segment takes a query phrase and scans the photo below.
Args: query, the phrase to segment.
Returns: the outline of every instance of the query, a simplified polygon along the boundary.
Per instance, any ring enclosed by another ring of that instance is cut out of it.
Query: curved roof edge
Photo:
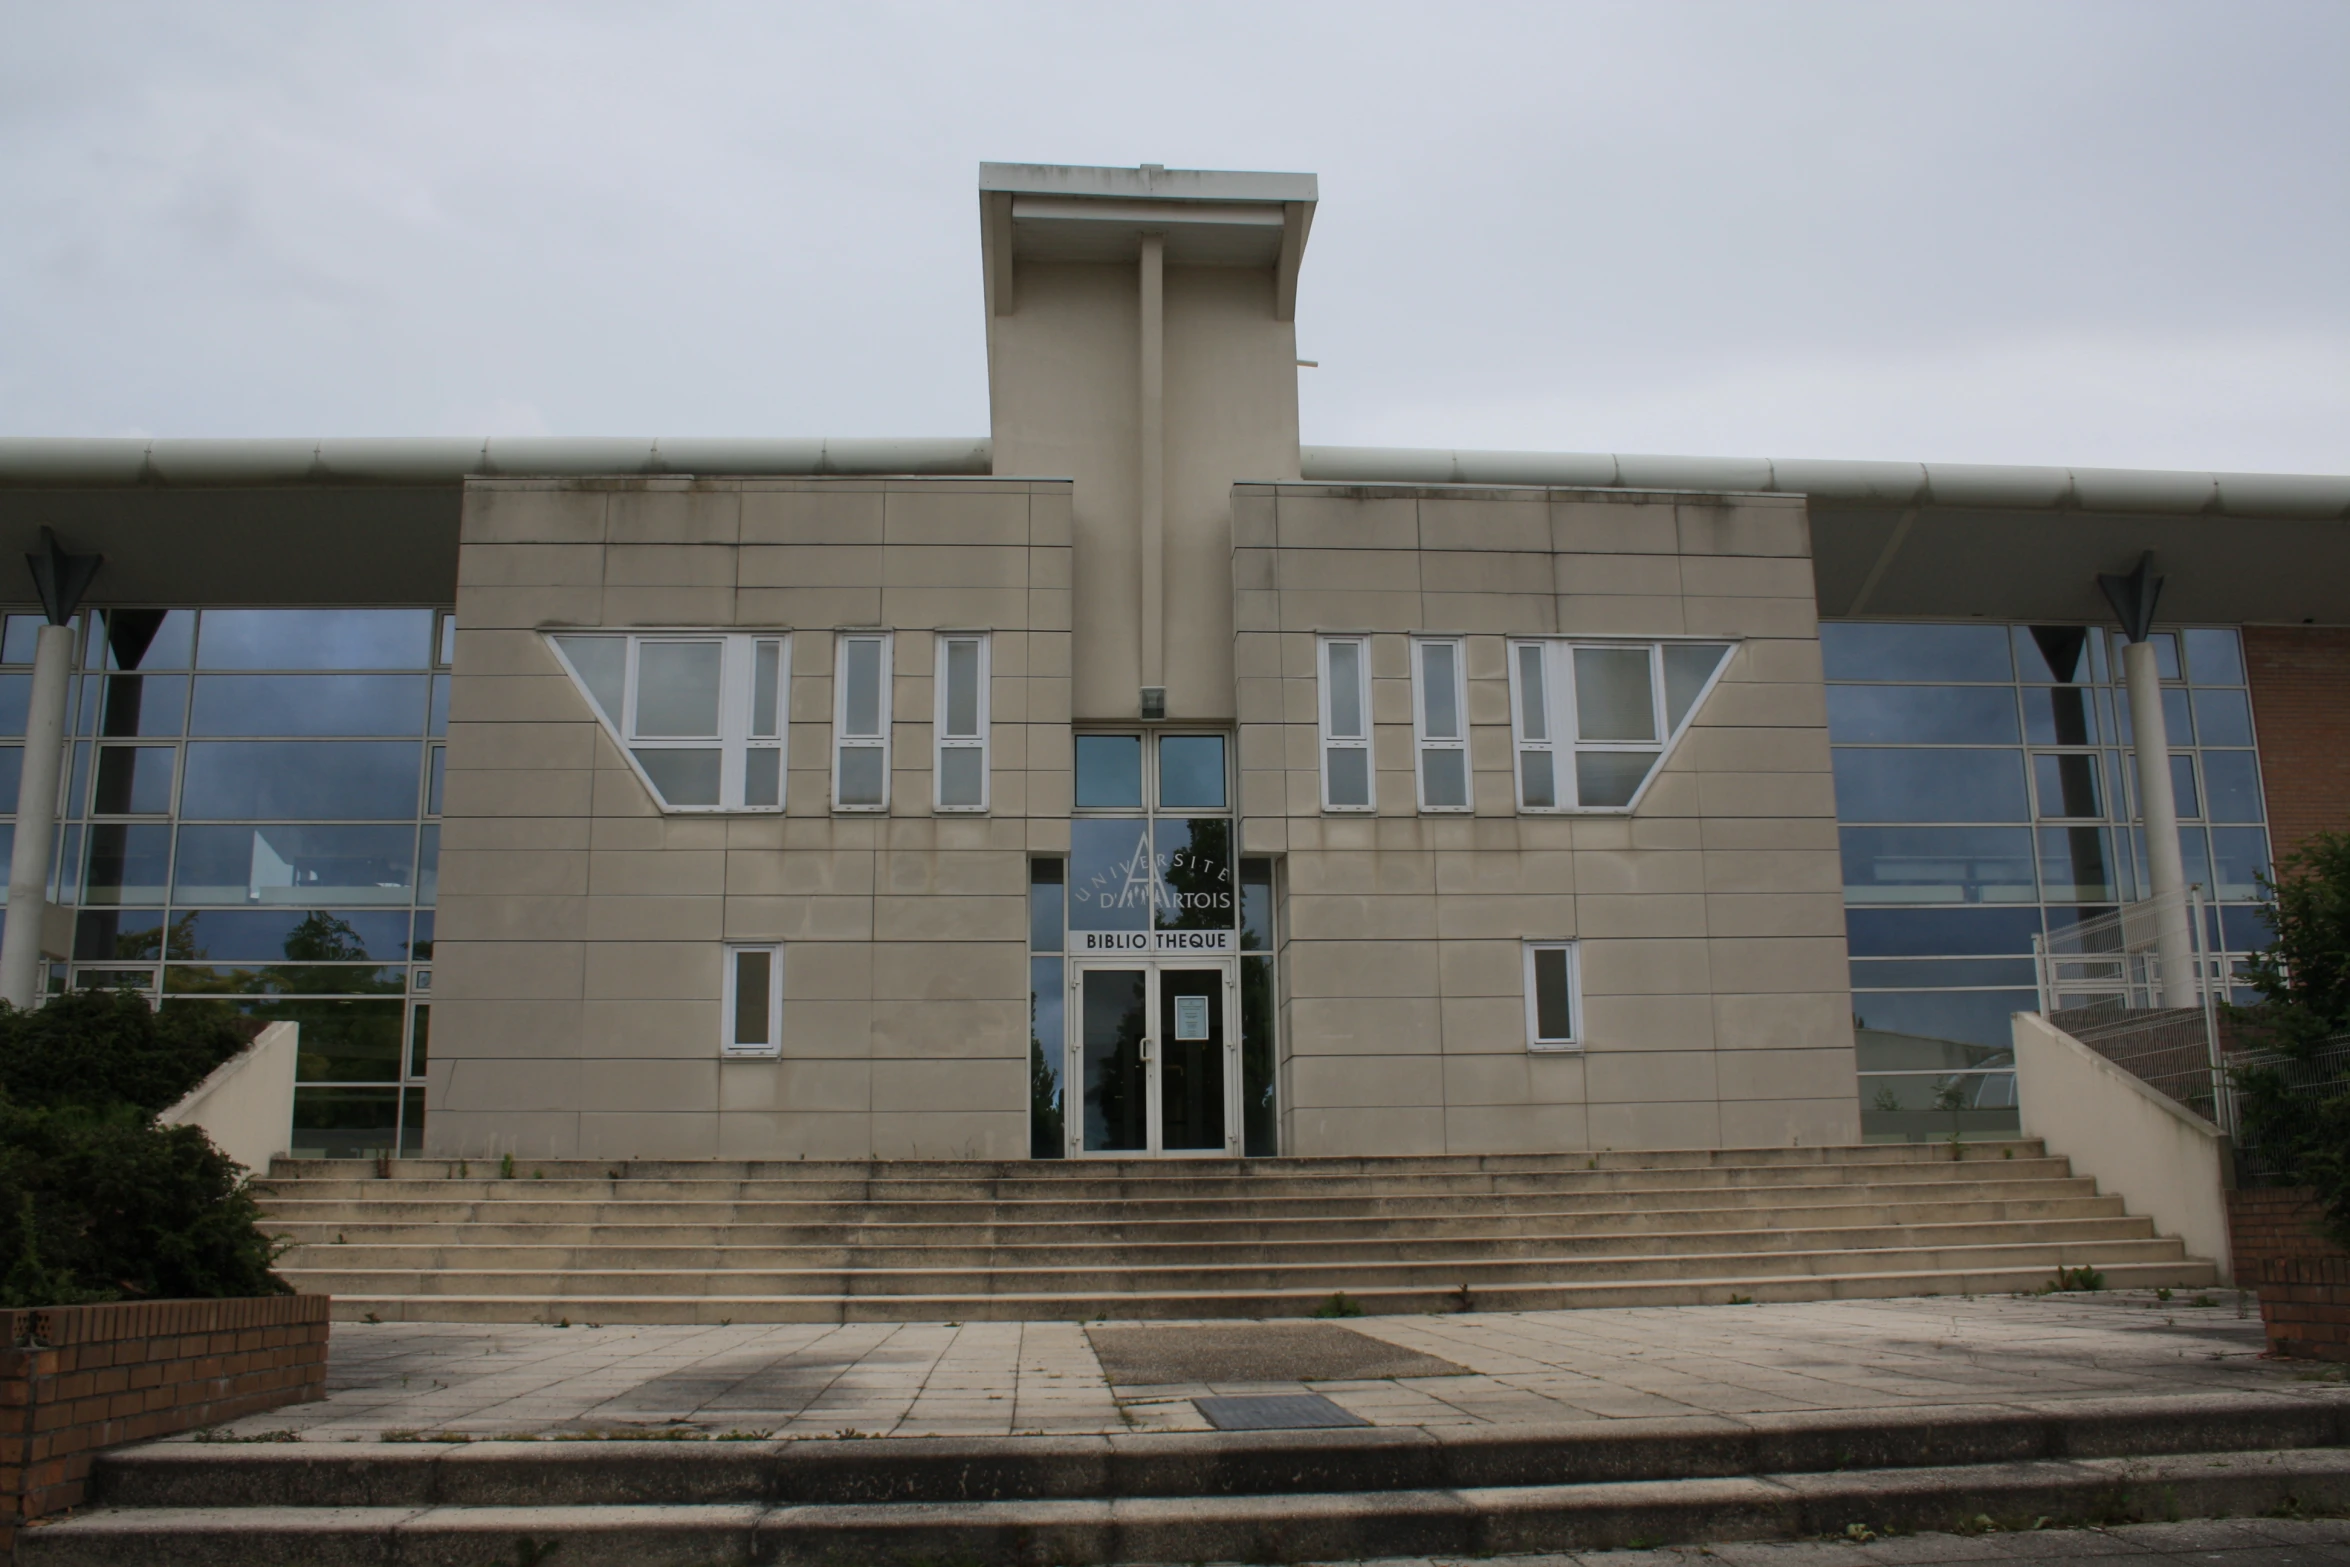
[[[706,438],[398,437],[319,439],[98,439],[0,438],[0,487],[97,486],[268,486],[292,484],[445,485],[473,477],[553,477],[684,474],[985,476],[992,473],[991,443],[985,438]]]
[[[2041,509],[2305,519],[2350,518],[2350,476],[1818,460],[1796,460],[1364,447],[1302,446],[1300,476],[1307,481],[1383,484],[1463,484],[1799,493],[1830,503]]]

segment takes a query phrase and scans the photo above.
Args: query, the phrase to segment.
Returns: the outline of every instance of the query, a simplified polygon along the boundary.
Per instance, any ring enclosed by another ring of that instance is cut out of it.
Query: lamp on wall
[[[1141,718],[1145,720],[1163,720],[1166,716],[1166,695],[1164,686],[1142,686],[1141,691]]]

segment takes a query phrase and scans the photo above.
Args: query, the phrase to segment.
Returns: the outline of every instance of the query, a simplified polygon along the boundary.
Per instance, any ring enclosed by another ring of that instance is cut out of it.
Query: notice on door
[[[1210,1038],[1209,998],[1201,995],[1179,995],[1173,998],[1176,1042],[1203,1042]]]

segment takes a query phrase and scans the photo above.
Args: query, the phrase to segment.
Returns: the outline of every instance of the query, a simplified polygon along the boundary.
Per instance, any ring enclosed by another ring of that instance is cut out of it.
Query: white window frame
[[[1580,973],[1579,942],[1571,940],[1528,940],[1522,943],[1522,964],[1527,1048],[1531,1051],[1580,1051],[1585,1043],[1583,994]],[[1555,950],[1565,952],[1571,1034],[1565,1038],[1544,1038],[1540,1033],[1536,980],[1536,953]]]
[[[1336,635],[1317,639],[1317,695],[1318,717],[1317,772],[1320,780],[1321,806],[1326,813],[1367,814],[1377,811],[1376,767],[1372,752],[1375,725],[1371,703],[1371,638],[1366,635]],[[1330,670],[1330,648],[1339,643],[1353,644],[1358,650],[1357,662],[1362,733],[1358,736],[1334,736],[1332,721],[1333,682]],[[1359,749],[1365,754],[1366,800],[1359,804],[1333,804],[1330,792],[1329,752],[1334,749]]]
[[[550,648],[656,805],[666,814],[780,814],[785,808],[788,774],[782,755],[788,743],[791,635],[782,630],[744,631],[689,628],[615,630],[580,627],[551,629],[543,634]],[[719,727],[715,736],[642,738],[635,735],[641,648],[645,643],[717,643],[721,648]],[[715,804],[672,803],[661,793],[635,752],[642,750],[706,750],[715,747],[721,752],[719,801]],[[566,637],[621,641],[625,649],[620,713],[608,713],[562,643]],[[752,711],[754,651],[760,643],[777,647],[777,704],[773,736],[754,736]],[[746,756],[756,750],[778,753],[777,800],[771,804],[745,804]]]
[[[1737,655],[1738,638],[1688,636],[1647,639],[1615,638],[1514,638],[1506,644],[1509,668],[1512,784],[1518,811],[1532,814],[1628,814],[1635,811]],[[1645,649],[1648,654],[1655,742],[1584,741],[1580,738],[1575,688],[1574,651],[1581,648]],[[1623,805],[1582,805],[1576,757],[1583,752],[1634,753],[1657,757],[1640,786]],[[1725,647],[1726,651],[1691,701],[1678,726],[1670,727],[1664,664],[1664,648],[1679,644]],[[1539,648],[1544,686],[1543,715],[1548,738],[1526,735],[1521,649]],[[1542,806],[1526,803],[1522,756],[1529,751],[1547,751],[1552,757],[1554,805]]]
[[[1410,645],[1414,721],[1415,771],[1418,810],[1426,814],[1469,814],[1474,812],[1474,783],[1468,755],[1468,722],[1464,641],[1458,637],[1413,638]],[[1433,737],[1428,733],[1424,649],[1441,646],[1451,649],[1455,708],[1459,732],[1454,738]],[[1428,795],[1425,760],[1431,751],[1457,751],[1462,755],[1463,802],[1458,805],[1431,805]]]
[[[985,632],[939,632],[935,636],[933,746],[933,809],[943,814],[985,814],[991,807],[991,637]],[[967,737],[948,734],[948,660],[950,644],[971,643],[977,648],[976,735]],[[951,749],[977,750],[980,761],[980,792],[977,804],[948,805],[943,798],[945,753]]]
[[[783,990],[783,946],[779,943],[727,944],[723,949],[724,957],[720,1038],[722,1054],[731,1057],[772,1057],[780,1055],[782,1031]],[[746,956],[765,955],[768,965],[767,1041],[761,1043],[741,1044],[734,1039],[740,959]]]
[[[886,631],[856,630],[835,633],[833,728],[831,768],[832,810],[848,814],[886,814],[890,807],[892,783],[892,708],[894,667],[892,635]],[[851,644],[868,641],[879,643],[877,736],[851,736],[846,733],[847,680],[845,668]],[[844,752],[851,749],[878,749],[881,759],[881,799],[875,803],[841,803],[841,763]]]

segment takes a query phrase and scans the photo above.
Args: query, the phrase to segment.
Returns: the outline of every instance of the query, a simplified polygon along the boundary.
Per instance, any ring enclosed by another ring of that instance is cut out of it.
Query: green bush
[[[157,1014],[135,995],[66,995],[31,1013],[0,1007],[0,1308],[136,1299],[252,1296],[291,1292],[270,1270],[274,1244],[257,1229],[258,1211],[241,1171],[195,1127],[160,1128],[153,1118],[244,1045],[236,1026],[216,1016]]]
[[[2245,980],[2263,996],[2259,1006],[2229,1009],[2249,1039],[2295,1062],[2307,1062],[2322,1047],[2350,1036],[2350,833],[2321,833],[2278,863],[2278,875],[2269,885],[2275,941],[2248,969]],[[2350,1247],[2350,1090],[2297,1087],[2291,1078],[2326,1071],[2322,1063],[2291,1072],[2273,1066],[2235,1070],[2243,1139],[2275,1173],[2314,1190],[2325,1211],[2325,1230],[2338,1243]]]

